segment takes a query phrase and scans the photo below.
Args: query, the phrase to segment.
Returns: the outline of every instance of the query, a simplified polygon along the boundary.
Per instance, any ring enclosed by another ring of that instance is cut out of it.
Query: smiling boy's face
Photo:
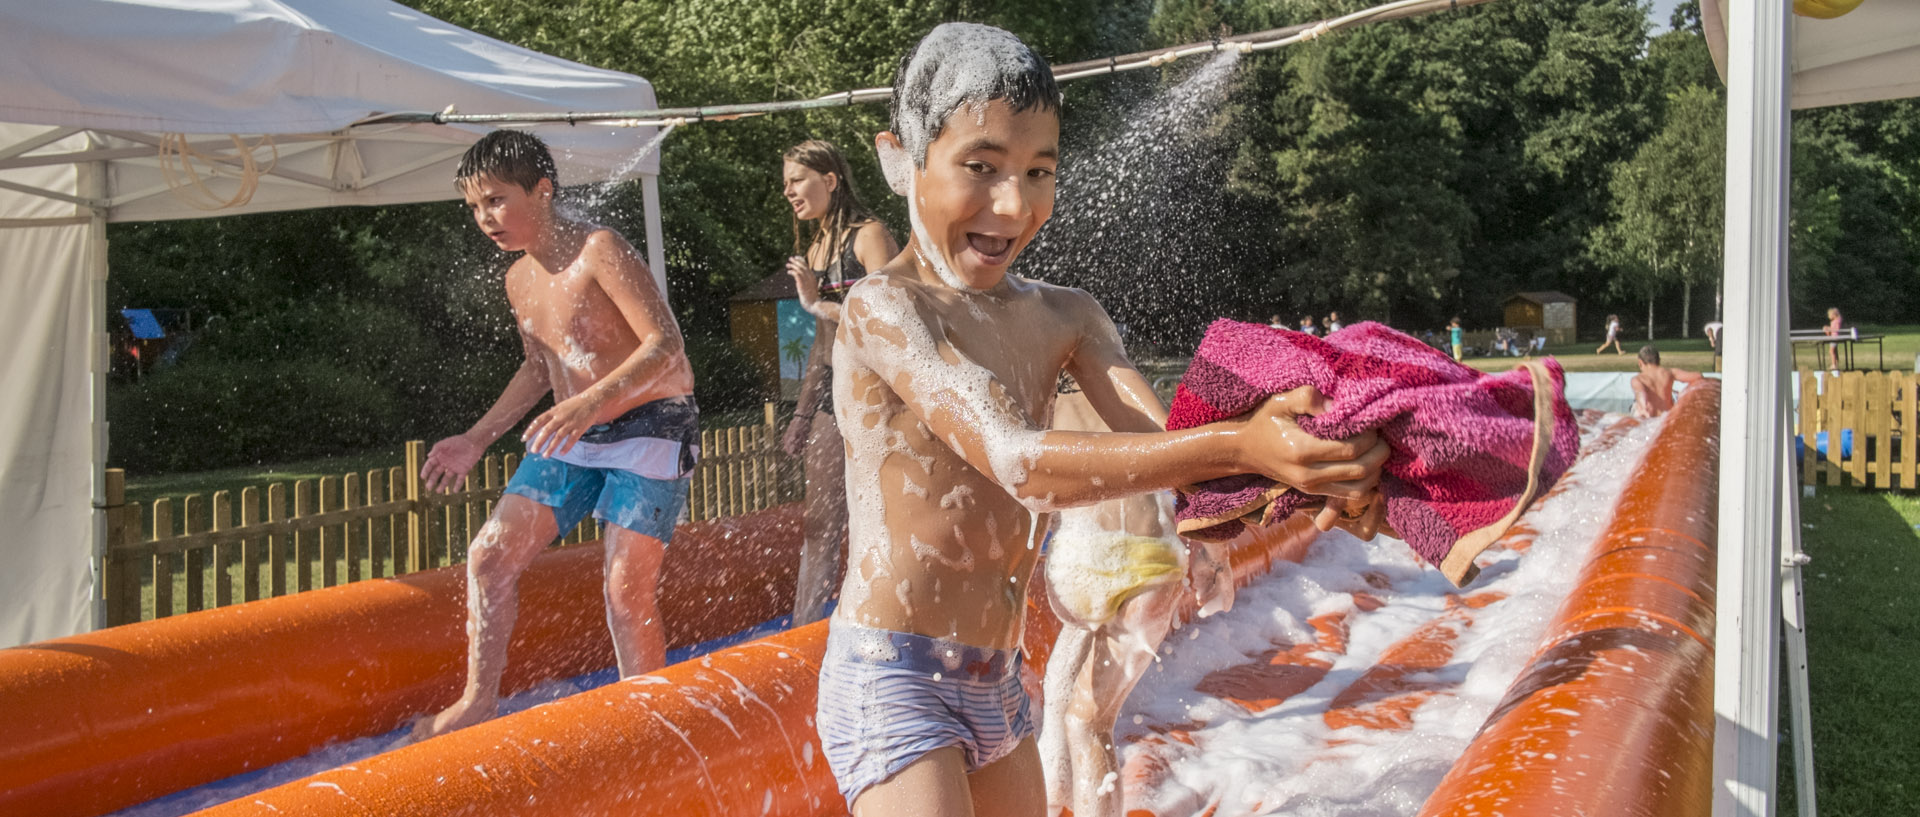
[[[1015,114],[1004,100],[994,99],[982,106],[963,105],[948,116],[939,136],[928,145],[924,170],[915,171],[914,198],[915,236],[922,252],[936,256],[929,263],[941,263],[965,287],[984,291],[1002,282],[1012,261],[1051,216],[1055,194],[1055,176],[1058,163],[1059,119],[1056,111],[1036,108]]]

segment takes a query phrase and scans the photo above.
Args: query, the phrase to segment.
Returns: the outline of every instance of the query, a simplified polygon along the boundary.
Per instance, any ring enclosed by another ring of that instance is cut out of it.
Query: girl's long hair
[[[823,140],[810,139],[792,147],[783,154],[783,160],[793,162],[821,174],[833,174],[837,180],[824,213],[803,240],[800,218],[793,216],[793,254],[806,257],[808,248],[824,236],[827,253],[825,263],[830,266],[840,255],[850,237],[849,230],[875,218],[860,200],[854,188],[848,164],[838,149],[832,144]]]

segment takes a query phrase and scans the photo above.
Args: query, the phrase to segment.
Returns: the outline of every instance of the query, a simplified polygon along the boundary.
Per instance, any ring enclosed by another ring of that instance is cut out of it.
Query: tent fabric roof
[[[644,79],[549,57],[474,34],[384,0],[0,0],[0,205],[0,347],[31,352],[0,358],[0,554],[9,569],[0,573],[0,646],[66,635],[104,621],[90,562],[105,530],[107,445],[101,343],[106,336],[107,221],[179,219],[343,205],[382,205],[456,198],[452,177],[459,158],[484,128],[359,123],[378,113],[456,108],[470,113],[599,111],[656,107],[652,86]],[[601,127],[543,128],[565,185],[641,178],[648,261],[665,291],[656,154],[638,155],[654,129]],[[251,199],[219,207],[249,186]]]
[[[18,171],[97,160],[110,162],[106,198],[73,203],[105,207],[112,222],[209,216],[208,204],[231,198],[242,183],[243,153],[234,138],[249,146],[259,185],[249,203],[217,209],[220,215],[348,204],[391,204],[452,198],[451,170],[482,127],[354,124],[380,113],[454,108],[467,113],[655,108],[654,90],[645,79],[550,57],[467,31],[386,0],[64,0],[58,3],[4,3],[0,9],[0,122],[17,124],[0,144],[0,187]],[[658,174],[658,155],[631,160],[654,130],[584,127],[541,130],[555,152],[565,185]],[[188,171],[176,157],[163,167],[163,148],[178,147],[177,134],[199,157]],[[207,196],[177,195],[197,177],[210,181]]]
[[[1790,34],[1791,106],[1797,109],[1920,96],[1920,4],[1898,0],[1869,0],[1838,18],[1827,19],[1793,16]],[[1702,22],[1712,56],[1724,81],[1727,69],[1727,0],[1702,0]]]

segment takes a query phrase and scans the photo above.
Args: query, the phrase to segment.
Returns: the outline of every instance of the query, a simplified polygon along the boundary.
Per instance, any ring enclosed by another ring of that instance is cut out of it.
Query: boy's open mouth
[[[996,264],[1004,261],[1011,248],[1012,238],[997,237],[976,233],[967,233],[968,245],[987,262]]]

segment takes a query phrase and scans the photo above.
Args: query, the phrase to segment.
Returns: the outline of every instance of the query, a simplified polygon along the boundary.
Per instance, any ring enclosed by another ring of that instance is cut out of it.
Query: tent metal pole
[[[106,230],[107,209],[100,206],[89,207],[88,249],[89,353],[90,378],[89,394],[90,418],[89,435],[91,458],[89,482],[91,489],[90,516],[92,560],[91,617],[90,628],[96,630],[108,625],[107,601],[101,589],[108,539],[106,481],[109,433],[106,417],[106,383],[110,360],[110,346],[106,326],[108,265]],[[108,187],[108,165],[103,160],[80,165],[82,188],[88,198],[96,202],[105,201]]]
[[[1792,734],[1797,817],[1817,817],[1816,781],[1811,730],[1810,696],[1802,573],[1811,559],[1801,548],[1799,502],[1799,471],[1792,467],[1782,467],[1781,472],[1782,507],[1780,525],[1780,539],[1783,552],[1778,571],[1778,584],[1783,614],[1783,631],[1787,661],[1787,690],[1789,698],[1789,729]],[[1790,419],[1781,439],[1782,451],[1793,450],[1795,430]],[[1801,399],[1812,400],[1814,395],[1802,395]]]
[[[1714,817],[1770,817],[1775,809],[1780,546],[1784,423],[1787,399],[1782,376],[1789,359],[1785,340],[1786,278],[1786,222],[1789,174],[1789,76],[1786,63],[1790,3],[1737,3],[1729,7],[1724,279],[1727,322],[1726,388],[1722,403],[1714,689],[1716,713],[1713,808]]]
[[[664,256],[664,235],[657,175],[643,174],[641,178],[645,227],[647,261],[663,299],[669,299]]]

